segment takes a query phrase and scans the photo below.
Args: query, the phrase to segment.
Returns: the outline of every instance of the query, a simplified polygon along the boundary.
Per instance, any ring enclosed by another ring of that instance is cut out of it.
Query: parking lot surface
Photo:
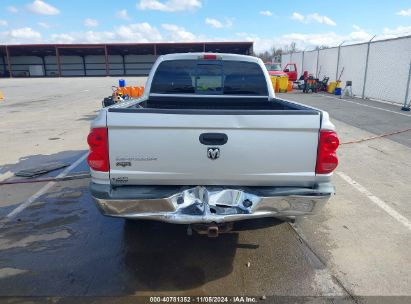
[[[271,220],[238,223],[232,233],[212,239],[196,235],[188,236],[186,226],[147,222],[133,222],[104,217],[96,209],[88,191],[89,179],[9,185],[0,185],[0,296],[31,297],[189,295],[303,296],[323,296],[342,297],[350,302],[358,302],[358,297],[383,296],[404,296],[396,299],[400,304],[411,296],[411,210],[410,206],[411,158],[411,124],[411,113],[400,111],[400,106],[355,99],[340,100],[330,95],[297,93],[279,95],[284,98],[326,110],[337,127],[342,144],[339,151],[340,165],[334,177],[337,193],[318,215],[299,219],[294,224]],[[116,78],[64,78],[60,79],[3,79],[0,87],[7,99],[0,104],[0,180],[10,180],[18,170],[54,161],[61,161],[73,166],[47,174],[53,176],[87,172],[88,168],[84,158],[87,148],[86,139],[90,122],[100,110],[102,98],[109,95]],[[129,84],[144,85],[145,78],[125,78]],[[397,133],[393,135],[367,139],[387,133]],[[366,302],[376,298],[361,298]]]

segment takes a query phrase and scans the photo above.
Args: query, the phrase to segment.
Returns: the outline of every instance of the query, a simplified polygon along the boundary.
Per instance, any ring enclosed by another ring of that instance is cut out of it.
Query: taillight
[[[206,54],[198,56],[198,59],[207,60],[221,60],[222,58],[222,56],[221,55],[213,54]]]
[[[108,137],[107,128],[93,128],[90,132],[87,138],[88,145],[89,143],[90,150],[87,161],[91,169],[98,171],[109,172],[108,142]]]
[[[217,59],[217,55],[213,54],[205,54],[203,57],[204,60],[215,60]]]
[[[337,135],[334,131],[322,130],[320,132],[318,150],[317,155],[316,174],[326,174],[330,173],[335,170],[338,164],[338,159],[336,155],[336,151],[339,145],[339,140]]]

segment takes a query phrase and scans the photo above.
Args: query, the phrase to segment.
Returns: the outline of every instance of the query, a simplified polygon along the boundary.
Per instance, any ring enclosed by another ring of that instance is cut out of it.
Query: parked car
[[[339,142],[335,129],[326,112],[304,105],[276,98],[271,83],[269,74],[261,60],[255,57],[230,54],[189,53],[164,55],[157,60],[148,77],[144,94],[140,99],[115,105],[101,110],[98,116],[92,123],[88,141],[90,152],[88,158],[92,179],[90,185],[91,193],[103,215],[138,220],[154,220],[180,224],[201,224],[209,235],[216,236],[219,230],[236,221],[269,217],[275,217],[284,219],[314,213],[327,201],[334,192],[331,176],[338,163],[336,152]]]

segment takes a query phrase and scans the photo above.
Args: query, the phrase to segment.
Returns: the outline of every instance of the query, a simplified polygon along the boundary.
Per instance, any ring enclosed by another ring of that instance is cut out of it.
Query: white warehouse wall
[[[343,68],[344,70],[342,74],[341,79],[343,86],[348,80],[352,81],[352,88],[354,96],[362,96],[363,85],[365,72],[365,68],[367,49],[367,44],[359,44],[361,45],[345,46],[341,47],[340,56],[340,60],[338,76],[340,75]],[[332,81],[335,81],[335,75],[332,79]]]
[[[298,52],[300,53],[293,53],[291,57],[291,62],[292,62],[296,63],[297,67],[298,77],[300,77],[303,73],[302,64],[303,66],[303,59],[302,52]]]
[[[57,57],[55,56],[47,56],[45,57],[46,71],[46,76],[57,76],[58,74],[57,61]]]
[[[88,55],[84,57],[85,61],[86,69],[86,75],[89,76],[104,76],[106,75],[106,71],[105,56],[103,55]]]
[[[285,67],[286,64],[290,62],[291,56],[291,54],[283,54],[281,57],[281,66],[284,67]]]
[[[61,72],[61,76],[85,76],[83,64],[83,60],[81,56],[60,56]]]
[[[147,75],[149,72],[155,61],[157,57],[154,55],[126,55],[124,58],[125,61],[126,75]]]
[[[29,76],[30,65],[38,65],[42,66],[43,64],[41,57],[35,56],[17,56],[13,57],[10,57],[10,60],[11,68],[13,76]]]
[[[370,48],[368,68],[367,79],[365,89],[365,95],[370,98],[372,98],[403,103],[405,98],[406,89],[411,60],[411,38],[406,39],[399,39],[388,41],[371,43]]]
[[[330,49],[325,49],[320,51],[319,53],[318,66],[317,77],[321,80],[325,77],[329,77],[330,81],[334,81],[336,77],[337,67],[337,62],[336,58],[338,57],[338,48],[328,48]]]
[[[317,59],[318,51],[309,51],[304,53],[304,71],[308,71],[309,74],[313,74],[314,76],[314,78],[317,74]]]
[[[109,75],[114,75],[112,76],[119,75],[117,76],[124,75],[123,57],[120,55],[110,55],[108,56],[109,68]]]

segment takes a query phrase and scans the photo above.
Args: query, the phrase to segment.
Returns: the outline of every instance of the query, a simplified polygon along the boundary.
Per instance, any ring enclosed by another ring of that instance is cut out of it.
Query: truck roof
[[[235,54],[227,53],[211,53],[198,52],[194,53],[179,53],[169,54],[163,55],[160,57],[162,61],[171,60],[185,60],[194,59],[196,60],[201,58],[205,55],[216,55],[218,59],[227,60],[245,61],[250,62],[254,62],[256,63],[260,61],[260,59],[256,57],[252,56]]]

